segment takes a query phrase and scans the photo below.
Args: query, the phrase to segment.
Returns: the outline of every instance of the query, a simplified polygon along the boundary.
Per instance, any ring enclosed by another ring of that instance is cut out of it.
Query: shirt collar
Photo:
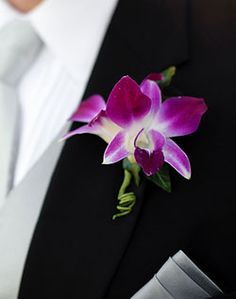
[[[21,13],[17,11],[4,0],[0,0],[0,29],[9,22],[13,19],[19,17],[21,17]]]
[[[29,19],[44,41],[51,49],[65,64],[73,77],[79,79],[80,73],[86,66],[91,64],[90,60],[95,60],[94,49],[95,47],[100,48],[103,39],[108,25],[116,5],[117,0],[101,0],[97,1],[91,0],[59,0],[49,0],[44,2],[29,15]]]
[[[80,71],[90,65],[92,66],[96,59],[97,53],[94,49],[95,47],[99,49],[104,37],[107,28],[112,16],[118,0],[101,0],[97,1],[91,0],[59,0],[46,0],[30,13],[24,15],[17,12],[7,4],[4,0],[0,0],[0,20],[4,14],[4,23],[15,17],[22,17],[29,19],[35,29],[45,43],[51,50],[63,63],[74,78],[80,80]],[[1,10],[3,6],[4,10],[2,14]]]

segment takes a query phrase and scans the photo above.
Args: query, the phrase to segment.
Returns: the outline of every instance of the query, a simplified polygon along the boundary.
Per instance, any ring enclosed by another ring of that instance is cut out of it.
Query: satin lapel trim
[[[123,173],[121,165],[102,166],[101,162],[106,143],[91,135],[81,135],[68,141],[65,146],[50,185],[33,239],[26,264],[21,294],[20,298],[33,298],[34,294],[43,297],[47,289],[47,298],[58,296],[86,297],[87,299],[104,298],[111,282],[114,277],[132,236],[144,196],[145,185],[141,187],[137,194],[137,204],[133,212],[127,217],[114,221],[111,218],[115,211],[117,194],[122,180]],[[137,80],[141,80],[148,72],[157,71],[171,64],[180,64],[188,60],[186,33],[184,26],[185,20],[185,1],[178,1],[179,5],[178,9],[171,7],[171,1],[144,1],[122,0],[119,4],[103,44],[92,75],[85,93],[85,97],[97,92],[106,96],[116,81],[127,72]],[[150,27],[151,23],[147,16],[154,18],[156,12],[156,28]],[[157,46],[153,42],[153,37],[157,36],[162,42],[162,47]],[[146,36],[142,36],[146,44],[140,44],[140,34],[144,34],[144,30],[149,30]],[[139,24],[142,20],[142,13],[148,24]],[[173,43],[180,39],[180,45]],[[167,19],[163,18],[161,14],[165,14]],[[182,14],[182,19],[178,19]]]

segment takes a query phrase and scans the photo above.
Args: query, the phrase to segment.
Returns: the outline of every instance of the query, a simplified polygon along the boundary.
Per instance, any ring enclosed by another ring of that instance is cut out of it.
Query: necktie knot
[[[41,47],[42,43],[39,37],[33,28],[30,23],[24,20],[15,20],[10,23],[4,26],[0,31],[0,81],[11,85],[15,85],[33,61],[38,52]]]

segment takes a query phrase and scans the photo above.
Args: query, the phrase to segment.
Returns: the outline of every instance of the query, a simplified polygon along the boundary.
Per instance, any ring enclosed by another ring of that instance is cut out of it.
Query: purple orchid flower
[[[86,122],[87,124],[71,132],[64,137],[67,138],[77,134],[89,133],[98,135],[105,140],[108,144],[104,154],[103,164],[113,164],[127,157],[132,162],[137,162],[141,167],[147,176],[157,173],[162,167],[165,162],[169,164],[185,178],[190,179],[191,175],[191,169],[190,162],[186,154],[171,138],[190,134],[196,131],[200,123],[202,115],[206,112],[207,107],[203,99],[190,97],[173,97],[166,100],[162,103],[160,87],[153,80],[152,76],[149,76],[139,85],[132,79],[128,76],[124,76],[120,80],[114,87],[110,94],[106,105],[103,98],[99,95],[95,95],[82,102],[80,106],[70,119],[74,121]]]

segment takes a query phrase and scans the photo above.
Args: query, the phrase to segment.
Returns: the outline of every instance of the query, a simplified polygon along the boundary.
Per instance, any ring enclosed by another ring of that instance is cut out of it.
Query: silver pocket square
[[[209,278],[186,256],[183,251],[179,251],[178,253],[171,258],[171,256],[167,261],[162,267],[147,284],[138,291],[131,299],[170,299],[174,298],[179,299],[205,299],[222,293],[221,289]]]

